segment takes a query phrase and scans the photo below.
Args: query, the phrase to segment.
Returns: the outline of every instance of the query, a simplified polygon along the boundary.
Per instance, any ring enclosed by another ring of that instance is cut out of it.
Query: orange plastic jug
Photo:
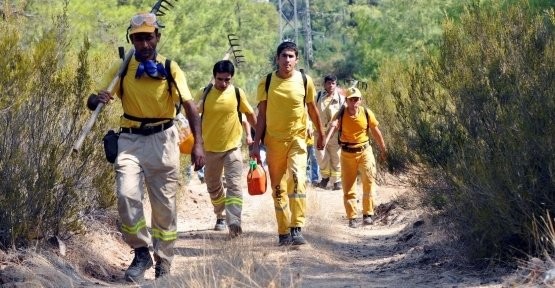
[[[192,149],[194,145],[194,137],[192,133],[188,122],[184,115],[179,112],[176,116],[178,129],[179,133],[179,149],[182,154],[192,154]]]
[[[180,135],[179,148],[181,153],[184,154],[191,154],[193,146],[194,146],[194,138],[192,133],[191,132],[189,127],[185,127],[180,129]]]
[[[249,164],[249,171],[247,175],[248,193],[251,195],[261,195],[265,193],[267,184],[266,177],[266,173],[264,169],[261,165],[257,165],[256,161],[251,160]]]

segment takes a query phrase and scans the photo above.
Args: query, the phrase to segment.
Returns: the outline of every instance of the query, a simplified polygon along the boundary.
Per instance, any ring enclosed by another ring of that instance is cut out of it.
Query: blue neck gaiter
[[[135,78],[138,79],[144,74],[146,73],[149,77],[157,79],[164,79],[167,77],[165,68],[164,68],[163,64],[158,62],[154,60],[147,60],[139,61],[139,60],[136,54],[135,55],[136,60],[140,62],[137,69],[136,73]]]

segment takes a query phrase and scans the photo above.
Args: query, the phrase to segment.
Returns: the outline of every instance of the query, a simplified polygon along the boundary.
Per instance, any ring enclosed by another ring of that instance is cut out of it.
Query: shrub
[[[397,107],[407,128],[409,144],[430,167],[441,171],[436,181],[449,184],[450,189],[434,189],[430,194],[430,203],[442,206],[445,215],[453,221],[456,232],[467,246],[469,254],[474,259],[514,256],[519,251],[534,252],[532,219],[548,211],[555,212],[555,183],[553,172],[555,165],[554,141],[555,137],[555,74],[554,11],[550,10],[538,14],[531,10],[524,0],[506,8],[499,4],[471,4],[462,16],[460,25],[448,19],[445,23],[441,55],[409,72],[411,84],[406,95],[396,97]]]
[[[69,40],[66,36],[68,27],[66,15],[60,15],[51,23],[42,23],[47,26],[37,38],[31,41],[24,40],[21,33],[24,20],[4,11],[4,20],[0,24],[4,32],[0,38],[0,47],[4,53],[0,65],[5,69],[0,78],[0,126],[0,174],[3,181],[0,196],[0,245],[16,247],[26,245],[32,240],[79,231],[81,227],[80,218],[89,211],[98,208],[100,201],[103,207],[113,204],[104,196],[114,190],[109,187],[93,187],[95,183],[101,182],[110,168],[104,161],[101,149],[94,149],[98,144],[88,140],[78,154],[72,154],[71,149],[85,119],[83,95],[88,95],[91,83],[88,59],[88,41],[84,42],[82,50],[77,53],[68,48]],[[90,138],[101,139],[100,131],[93,131]],[[106,121],[101,117],[100,122]]]

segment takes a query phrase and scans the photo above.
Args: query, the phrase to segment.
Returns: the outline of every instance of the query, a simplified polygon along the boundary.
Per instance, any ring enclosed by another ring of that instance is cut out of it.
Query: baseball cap
[[[361,98],[362,97],[361,93],[359,89],[354,87],[353,87],[346,89],[346,98],[350,98],[357,97]]]
[[[160,27],[155,14],[146,12],[142,12],[133,16],[130,21],[129,34],[142,33],[151,33],[155,31],[155,29],[160,28]]]

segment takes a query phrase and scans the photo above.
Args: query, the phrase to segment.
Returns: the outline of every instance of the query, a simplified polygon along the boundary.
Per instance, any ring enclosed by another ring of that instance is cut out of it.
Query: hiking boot
[[[318,185],[318,187],[323,188],[321,189],[325,189],[326,188],[329,181],[329,178],[322,178],[322,179]]]
[[[125,273],[125,280],[129,282],[141,282],[144,278],[144,274],[147,269],[153,266],[153,261],[149,251],[148,247],[143,247],[139,248],[134,248],[134,258],[131,264],[128,268]]]
[[[291,234],[282,234],[284,235],[279,235],[279,241],[278,245],[281,246],[287,246],[292,244],[292,241]]]
[[[301,227],[292,227],[291,230],[292,245],[302,245],[307,243],[307,242],[302,235],[301,231]]]
[[[217,219],[217,221],[214,228],[215,231],[224,231],[226,228],[226,224],[225,219]]]
[[[227,227],[229,227],[229,234],[232,239],[237,237],[241,235],[242,233],[242,229],[240,225],[236,224],[231,224]]]
[[[349,219],[349,227],[352,228],[358,228],[360,225],[359,221],[357,221],[359,220],[355,218],[353,219]]]
[[[373,224],[373,220],[371,215],[363,215],[363,224],[365,225],[369,225]]]
[[[155,279],[168,275],[170,275],[170,271],[171,265],[168,263],[164,261],[158,261],[155,266]]]
[[[332,190],[342,190],[342,186],[341,182],[337,182],[333,184],[333,186]]]

